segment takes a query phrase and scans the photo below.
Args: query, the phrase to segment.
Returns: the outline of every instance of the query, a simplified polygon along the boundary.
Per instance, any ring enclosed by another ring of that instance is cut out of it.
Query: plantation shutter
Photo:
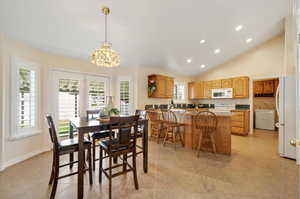
[[[184,100],[185,96],[184,98],[185,94],[185,88],[184,84],[176,83],[175,82],[174,89],[173,98],[176,100],[180,101]]]
[[[18,128],[32,128],[36,126],[37,114],[37,101],[36,76],[36,72],[33,70],[28,69],[24,68],[19,68],[18,72],[19,78],[18,77],[19,83],[18,88],[18,98],[17,125]]]
[[[130,82],[127,80],[121,80],[120,83],[120,114],[123,115],[129,115],[129,111],[130,107],[129,107],[131,102],[130,101],[130,90],[129,85],[130,87]]]
[[[90,110],[103,109],[105,106],[105,100],[106,96],[105,83],[104,81],[90,81],[88,87],[88,108]]]

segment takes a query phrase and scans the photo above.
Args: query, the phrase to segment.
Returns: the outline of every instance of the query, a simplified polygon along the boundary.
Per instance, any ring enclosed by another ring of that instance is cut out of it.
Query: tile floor
[[[140,189],[136,191],[133,184],[132,174],[127,174],[127,176],[121,176],[113,180],[113,198],[136,199],[240,199],[296,199],[299,195],[298,169],[293,160],[280,158],[277,153],[277,134],[267,131],[256,130],[255,135],[247,137],[232,136],[232,143],[233,151],[232,156],[215,155],[207,153],[201,153],[201,157],[198,159],[193,151],[182,149],[176,151],[172,148],[159,145],[155,142],[151,142],[149,147],[150,151],[149,174],[142,173],[141,156],[138,161],[139,171],[139,181]],[[11,167],[0,173],[0,199],[43,199],[49,198],[50,190],[47,185],[50,172],[51,154],[49,151]],[[98,172],[94,173],[94,185],[90,188],[86,174],[85,187],[85,198],[91,198],[104,199],[108,198],[107,194],[108,186],[105,176],[102,186],[98,182]],[[67,199],[76,198],[76,176],[64,179],[59,182],[56,199]]]

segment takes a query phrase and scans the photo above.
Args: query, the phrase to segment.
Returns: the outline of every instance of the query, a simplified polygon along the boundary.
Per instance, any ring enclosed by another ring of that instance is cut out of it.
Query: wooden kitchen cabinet
[[[231,118],[231,132],[234,134],[240,135],[244,135],[244,136],[248,135],[249,131],[250,122],[249,117],[250,119],[250,111],[248,110],[231,110],[232,114],[233,114]]]
[[[249,78],[247,77],[236,77],[238,78],[233,78],[233,94],[234,98],[248,98],[249,96]]]
[[[212,85],[213,81],[205,81],[204,84],[204,90],[203,88],[204,92],[203,97],[207,99],[211,98],[211,93]]]
[[[211,89],[217,89],[221,88],[221,82],[223,81],[219,80],[212,80],[211,83]]]
[[[204,99],[204,82],[190,82],[188,85],[188,91],[189,99]]]
[[[156,89],[155,90],[152,94],[148,93],[148,97],[155,98],[172,98],[173,96],[174,79],[171,77],[160,75],[152,75],[148,76],[148,85],[150,81],[154,81],[156,85]],[[148,86],[149,88],[149,85]]]
[[[221,88],[233,88],[233,80],[231,79],[222,79],[221,82]]]
[[[264,89],[264,85],[263,81],[254,81],[253,84],[253,89],[254,95],[259,95],[263,93]]]
[[[267,81],[263,81],[263,93],[266,94],[273,94],[275,90],[274,87],[274,81],[272,80],[265,80]]]

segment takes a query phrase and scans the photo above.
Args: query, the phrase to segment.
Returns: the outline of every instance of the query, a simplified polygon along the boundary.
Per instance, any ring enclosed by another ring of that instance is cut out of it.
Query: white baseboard
[[[18,163],[28,159],[37,155],[41,153],[46,152],[51,150],[51,148],[47,147],[45,147],[39,150],[35,151],[34,151],[24,155],[18,157],[3,163],[2,166],[1,168],[0,166],[0,171],[4,171],[7,168]]]

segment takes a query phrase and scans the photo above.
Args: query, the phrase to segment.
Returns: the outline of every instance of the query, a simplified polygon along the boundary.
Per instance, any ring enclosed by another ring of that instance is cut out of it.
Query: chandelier
[[[91,63],[92,63],[98,66],[107,67],[115,67],[120,65],[120,58],[118,54],[112,49],[112,45],[107,40],[107,16],[109,15],[110,11],[111,10],[107,7],[103,7],[102,10],[102,12],[105,16],[105,40],[102,45],[100,49],[96,49],[92,55],[91,58]]]

